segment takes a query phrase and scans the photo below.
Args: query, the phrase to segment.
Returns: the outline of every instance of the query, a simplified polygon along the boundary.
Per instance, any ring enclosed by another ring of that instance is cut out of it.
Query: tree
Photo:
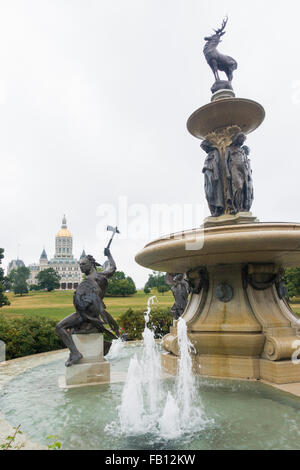
[[[116,297],[122,296],[125,297],[132,295],[136,293],[136,287],[134,282],[130,276],[125,276],[124,272],[120,271],[116,271],[112,278],[109,280],[108,287],[106,294],[107,296]]]
[[[153,273],[149,275],[149,279],[145,285],[144,290],[145,292],[145,289],[150,291],[152,288],[156,288],[160,293],[166,292],[170,290],[170,286],[166,284],[165,279],[165,274],[163,273],[158,273],[154,271],[153,272]]]
[[[13,284],[13,290],[15,294],[19,294],[21,296],[28,293],[28,288],[27,281],[30,275],[30,269],[24,266],[22,266],[12,271],[11,276]]]
[[[284,279],[288,290],[289,296],[290,298],[298,296],[300,296],[300,268],[290,268],[285,271]]]
[[[0,269],[0,308],[4,306],[5,305],[10,305],[10,303],[6,295],[5,294],[6,286],[4,274],[4,271],[1,267]],[[2,264],[2,260],[4,257],[4,249],[2,248],[0,248],[0,265]]]
[[[10,275],[4,277],[3,279],[3,283],[5,288],[5,290],[11,290],[13,285],[13,280],[12,273],[8,274]]]
[[[171,288],[167,285],[159,285],[158,288],[158,292],[163,294],[169,291],[170,289]]]
[[[30,291],[39,291],[40,289],[39,285],[33,284],[31,284],[29,288]]]
[[[60,277],[53,268],[49,268],[41,271],[37,274],[38,285],[40,289],[47,289],[48,292],[54,291],[54,290],[59,288],[60,286]]]

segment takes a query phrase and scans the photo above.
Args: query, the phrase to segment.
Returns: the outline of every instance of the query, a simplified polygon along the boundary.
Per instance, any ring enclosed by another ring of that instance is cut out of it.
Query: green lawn
[[[16,317],[26,315],[38,315],[60,320],[66,316],[74,312],[73,302],[72,304],[73,295],[73,291],[55,291],[50,293],[46,292],[31,292],[27,295],[23,297],[17,296],[12,293],[7,294],[12,305],[0,309],[0,314],[12,316]],[[104,298],[107,309],[116,319],[130,308],[135,309],[146,309],[147,301],[151,295],[157,295],[160,307],[170,307],[174,302],[173,296],[171,292],[160,294],[155,292],[152,294],[147,295],[142,291],[138,291],[135,295],[125,298]],[[300,314],[300,299],[295,299],[291,306],[295,313]]]
[[[291,307],[294,312],[300,316],[300,298],[295,298],[290,304]]]
[[[59,320],[74,312],[73,299],[73,291],[55,291],[50,293],[46,292],[31,292],[23,297],[17,296],[12,293],[8,293],[7,295],[12,305],[0,309],[0,315],[8,316],[6,315],[17,317],[25,315],[38,315]],[[138,291],[134,296],[123,298],[110,298],[108,297],[104,299],[107,309],[116,319],[130,308],[134,309],[142,309],[146,310],[147,302],[148,298],[152,295],[157,295],[160,307],[170,307],[175,302],[171,292],[160,294],[155,292],[152,294],[147,295],[142,291]]]

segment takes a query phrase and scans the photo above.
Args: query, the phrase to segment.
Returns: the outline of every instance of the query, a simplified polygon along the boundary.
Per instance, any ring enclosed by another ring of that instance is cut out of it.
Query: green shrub
[[[151,289],[155,288],[161,293],[168,292],[172,288],[166,283],[165,279],[166,275],[163,273],[153,271],[153,273],[149,275],[148,281],[146,283],[144,289]]]
[[[142,336],[145,326],[144,311],[142,310],[134,311],[130,309],[123,314],[122,314],[119,320],[119,324],[121,328],[121,333],[128,333],[128,340],[141,340]],[[160,338],[164,336],[169,333],[170,327],[173,323],[173,317],[170,312],[170,309],[166,308],[165,309],[154,307],[151,312],[149,326],[151,330],[154,330],[156,339]]]
[[[41,288],[37,285],[33,284],[29,286],[29,290],[32,291],[36,291],[36,292],[41,290]]]
[[[15,318],[11,319],[0,317],[0,338],[6,345],[6,359],[8,360],[25,356],[61,349],[64,347],[61,342],[55,331],[56,321],[42,317],[32,316],[31,317]]]
[[[137,292],[135,284],[131,277],[128,276],[126,277],[124,272],[120,271],[116,271],[112,278],[110,279],[106,293],[106,297],[127,297],[132,295]]]

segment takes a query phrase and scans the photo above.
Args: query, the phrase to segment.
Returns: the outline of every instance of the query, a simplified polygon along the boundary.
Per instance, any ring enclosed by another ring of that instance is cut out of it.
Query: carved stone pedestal
[[[219,89],[215,88],[216,91],[214,91],[211,100],[211,102],[227,99],[235,98],[235,94],[233,90],[221,88]]]
[[[70,387],[105,383],[109,383],[110,379],[110,365],[103,356],[103,334],[90,334],[72,335],[76,346],[83,356],[79,363],[66,368],[65,382],[60,384],[63,386]]]
[[[268,224],[262,223],[248,224],[238,223],[230,226],[225,225],[203,228],[197,232],[185,232],[180,240],[174,236],[169,239],[159,239],[146,246],[135,258],[140,264],[153,270],[165,272],[186,272],[190,280],[194,292],[183,316],[187,324],[189,337],[195,348],[194,365],[195,373],[206,376],[257,379],[261,378],[274,383],[287,383],[300,382],[300,366],[294,364],[292,357],[299,348],[300,334],[300,319],[292,312],[284,298],[284,291],[281,279],[284,267],[300,266],[300,224]],[[163,365],[171,373],[176,373],[178,350],[176,324],[164,339],[164,349],[169,353],[162,356]],[[204,237],[203,248],[192,250],[188,249],[201,233]]]
[[[280,280],[280,269],[273,264],[235,264],[233,265],[219,265],[207,268],[208,286],[198,294],[193,295],[183,317],[187,321],[189,337],[196,351],[193,360],[195,374],[199,375],[226,378],[262,379],[279,384],[300,382],[300,366],[293,363],[292,356],[300,344],[300,339],[298,335],[299,321],[281,297]],[[177,332],[176,325],[164,339],[164,349],[170,353],[162,355],[162,365],[171,373],[176,373],[178,352]]]

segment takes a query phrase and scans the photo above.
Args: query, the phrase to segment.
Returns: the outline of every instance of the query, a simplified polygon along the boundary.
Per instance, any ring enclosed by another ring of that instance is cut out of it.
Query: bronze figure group
[[[203,172],[205,176],[205,192],[212,217],[218,217],[227,213],[234,215],[240,212],[250,212],[254,198],[252,174],[249,157],[250,151],[249,147],[243,145],[247,137],[242,133],[238,133],[227,148],[225,153],[225,157],[223,163],[219,149],[207,140],[203,141],[201,148],[207,153],[207,157],[205,161]]]

